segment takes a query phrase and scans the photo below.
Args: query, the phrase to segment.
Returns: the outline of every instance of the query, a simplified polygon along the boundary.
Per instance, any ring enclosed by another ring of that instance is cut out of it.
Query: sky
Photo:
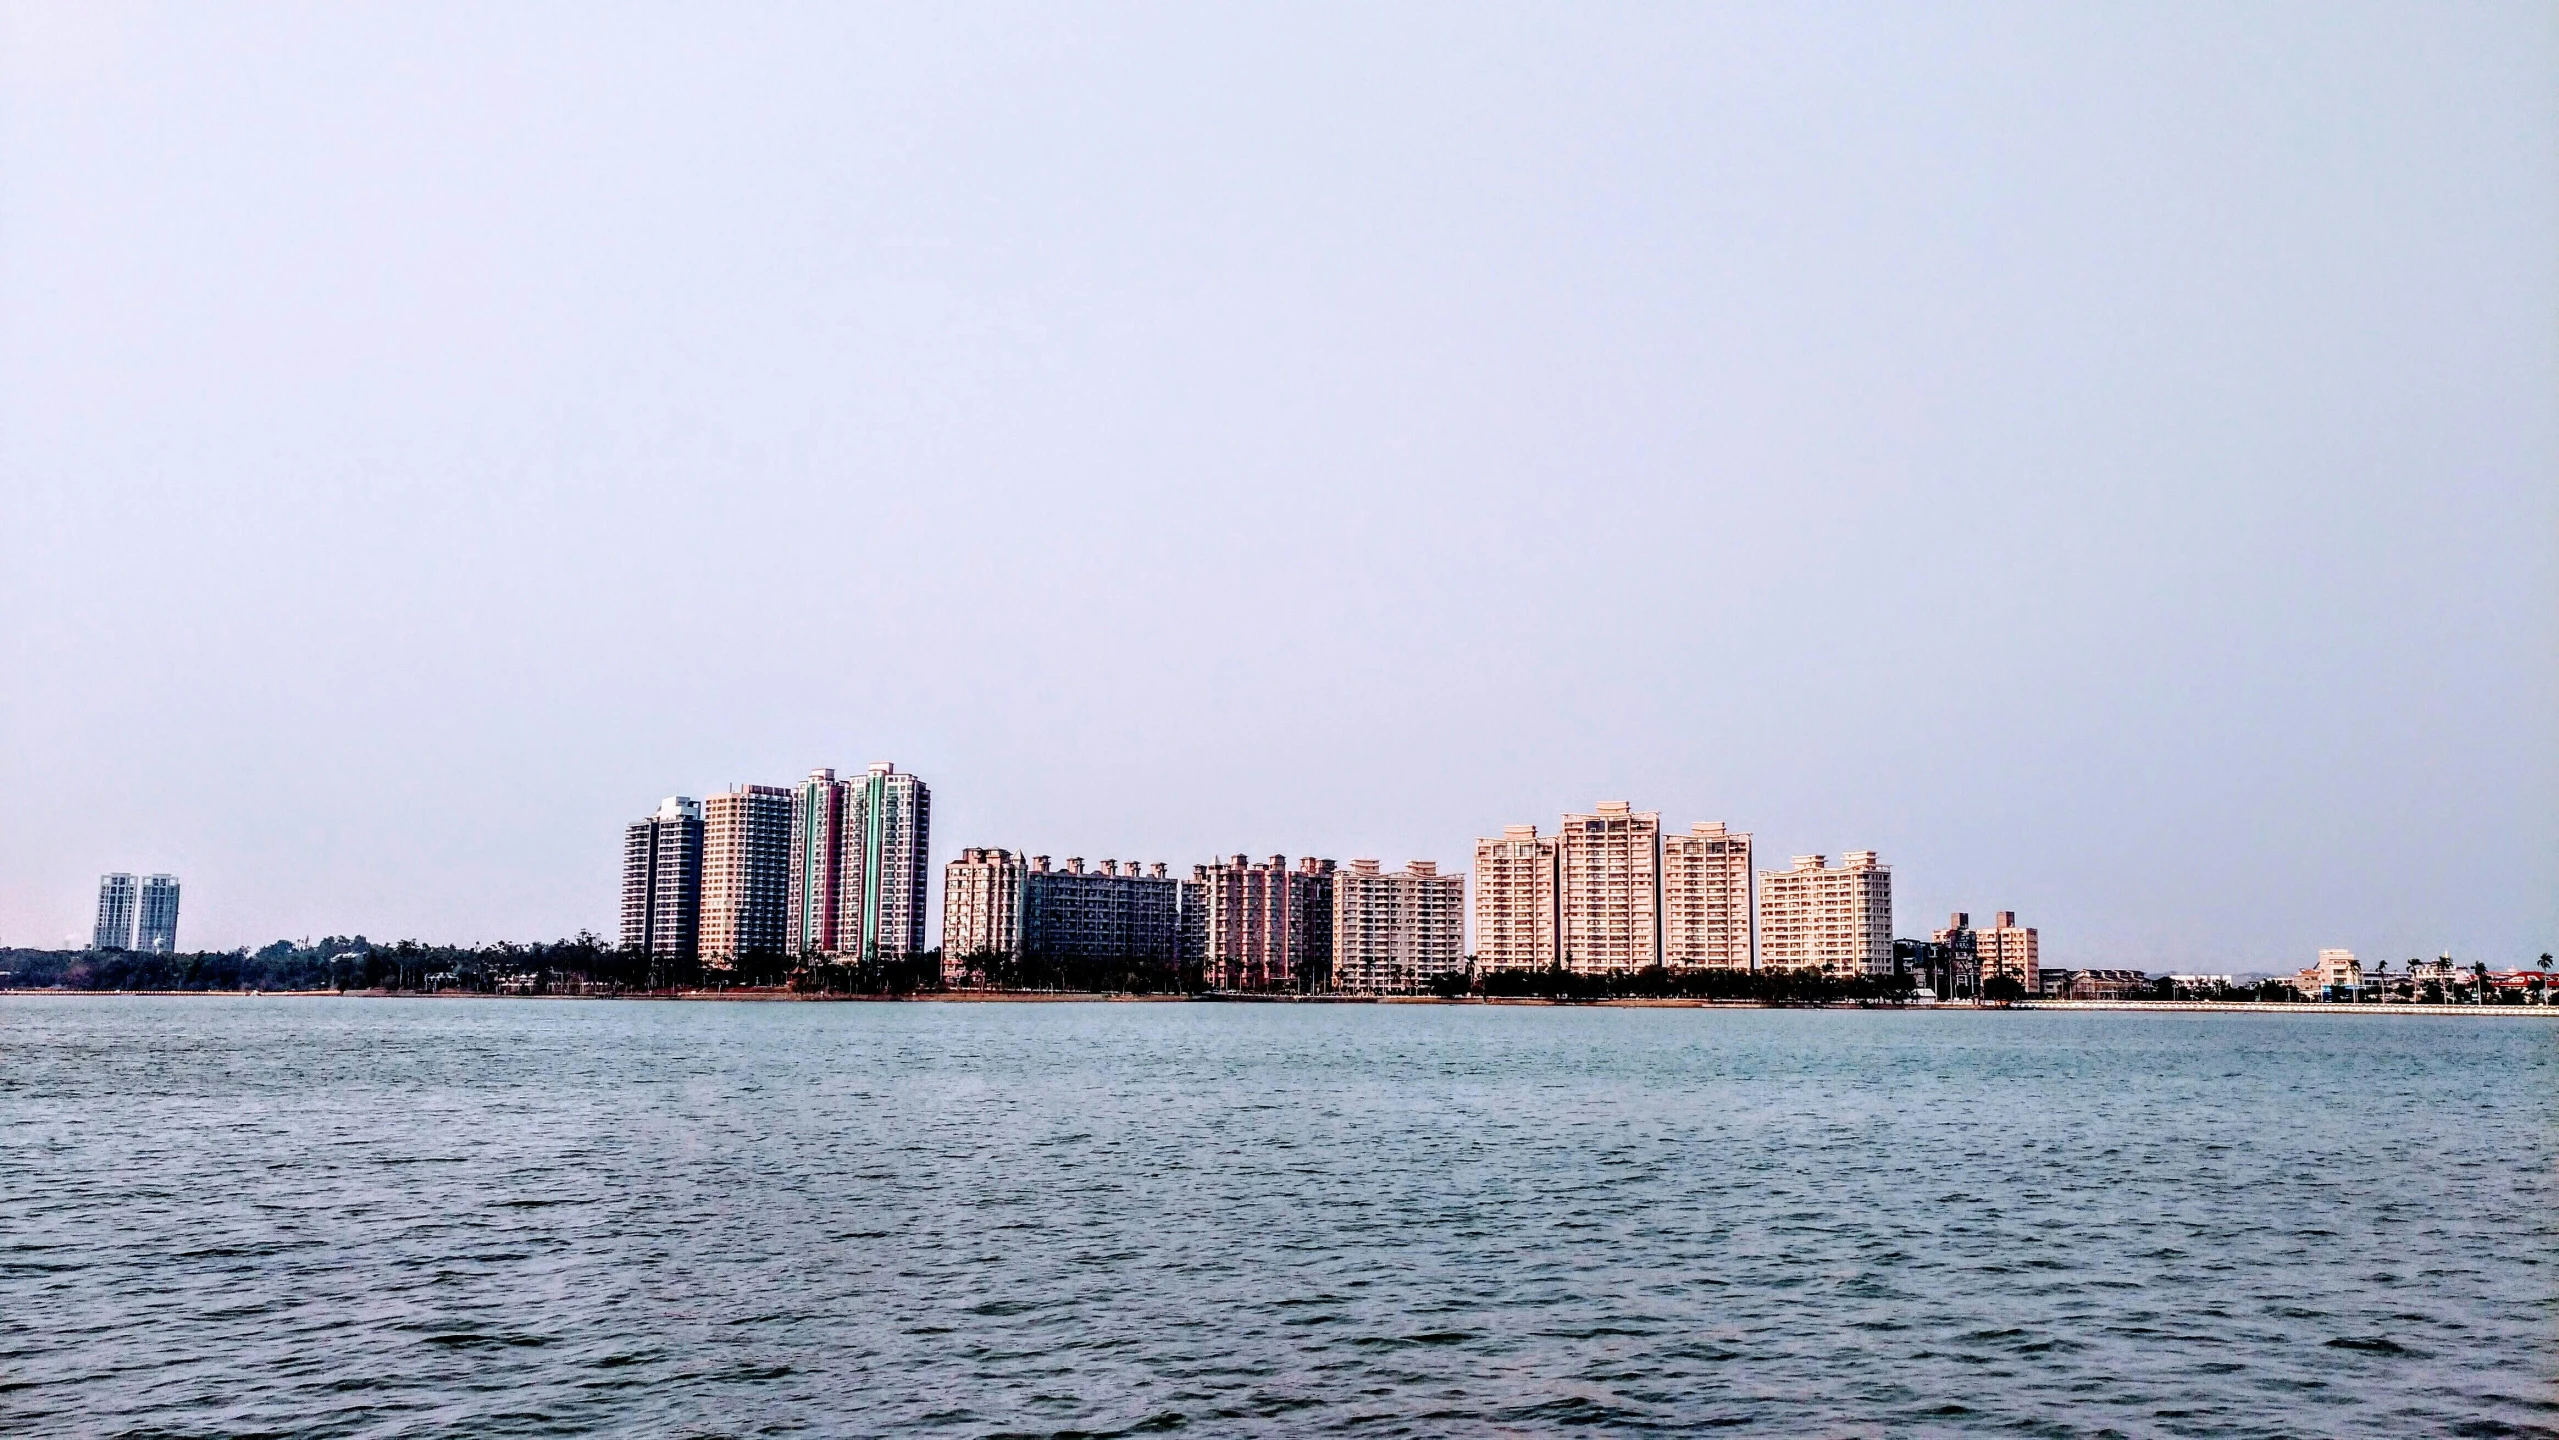
[[[2509,963],[2559,946],[2559,13],[2540,5],[161,6],[0,8],[0,944],[84,940],[102,871],[179,873],[184,949],[338,933],[470,942],[612,929],[622,828],[662,798],[891,760],[931,784],[936,862],[971,844],[1191,864],[1233,851],[1467,863],[1474,838],[1610,800],[1752,831],[1761,866],[1872,847],[1893,867],[1899,934],[2000,908],[2039,928],[2045,965],[2290,971],[2323,946]]]

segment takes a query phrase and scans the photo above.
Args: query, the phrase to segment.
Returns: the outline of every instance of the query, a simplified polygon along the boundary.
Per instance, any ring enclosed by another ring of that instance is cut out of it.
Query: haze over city
[[[935,861],[979,844],[1188,864],[1235,851],[1465,863],[1474,838],[1610,800],[1755,831],[1760,859],[1874,849],[1895,869],[1898,929],[1919,934],[1949,910],[2015,910],[2042,929],[2048,963],[2225,969],[2303,964],[2315,949],[2520,958],[2559,932],[2559,352],[2559,25],[2546,8],[1890,11],[1157,10],[197,11],[10,7],[0,56],[0,675],[0,943],[84,935],[102,871],[182,873],[190,949],[337,932],[471,942],[613,929],[620,829],[661,798],[890,760],[933,783]]]

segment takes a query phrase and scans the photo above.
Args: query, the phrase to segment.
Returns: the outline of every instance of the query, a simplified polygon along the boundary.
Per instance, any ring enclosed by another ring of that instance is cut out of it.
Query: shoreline
[[[1766,1005],[1756,1001],[1663,997],[1620,997],[1585,1001],[1535,997],[1443,997],[1424,995],[1294,995],[1135,993],[1039,991],[945,991],[908,994],[809,994],[760,989],[717,991],[513,994],[462,991],[306,990],[96,990],[25,988],[0,990],[0,999],[30,998],[383,999],[423,1001],[605,1001],[755,1003],[1152,1004],[1187,1003],[1265,1005],[1389,1005],[1621,1009],[1793,1010],[1810,1012],[1895,1013],[2098,1012],[2184,1014],[2390,1015],[2559,1019],[2559,1005],[2354,1004],[2241,1001],[2025,1000],[2005,1006],[1979,1006],[1958,1002],[1907,1004]]]

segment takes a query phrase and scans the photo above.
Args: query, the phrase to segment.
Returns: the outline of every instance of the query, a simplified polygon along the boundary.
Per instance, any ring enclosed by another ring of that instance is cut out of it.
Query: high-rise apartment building
[[[1435,861],[1413,860],[1401,871],[1383,874],[1376,859],[1356,859],[1332,877],[1333,891],[1331,988],[1347,993],[1410,994],[1425,992],[1439,975],[1464,971],[1464,876],[1439,874]]]
[[[873,960],[902,960],[925,952],[929,872],[930,793],[923,781],[884,762],[871,765],[863,779],[851,782],[845,797],[836,951]]]
[[[119,872],[102,876],[99,888],[92,949],[118,951],[131,949],[134,941],[137,896],[135,876]]]
[[[2003,975],[2020,981],[2027,996],[2040,993],[2038,938],[2035,928],[2017,926],[2015,912],[1995,912],[1994,925],[1972,931],[1982,983]]]
[[[789,894],[793,791],[782,787],[747,784],[709,798],[703,805],[703,850],[699,947],[703,958],[726,961],[752,955],[784,954]]]
[[[180,893],[178,877],[167,874],[154,874],[143,880],[139,888],[137,922],[137,948],[148,953],[169,954],[175,952]]]
[[[1026,867],[1015,853],[999,848],[964,848],[957,859],[945,865],[942,942],[943,977],[946,985],[963,983],[971,957],[991,955],[1019,958],[1022,948],[1023,922],[1022,909]]]
[[[1177,934],[1177,958],[1185,977],[1199,976],[1202,984],[1206,983],[1209,942],[1209,899],[1211,888],[1205,877],[1205,867],[1194,867],[1194,878],[1177,880],[1180,907]]]
[[[1104,859],[1090,871],[1081,857],[1069,857],[1055,870],[1046,856],[1032,856],[1024,880],[1022,947],[1027,956],[1050,962],[1117,961],[1171,967],[1179,963],[1183,887],[1160,861],[1142,869],[1139,863]]]
[[[1696,822],[1688,835],[1663,837],[1663,964],[1671,969],[1753,970],[1757,956],[1752,920],[1752,836],[1728,830],[1722,822]]]
[[[842,910],[841,888],[845,870],[845,814],[850,786],[838,780],[832,768],[818,768],[792,792],[783,952],[794,957],[821,955],[836,950]]]
[[[621,914],[621,946],[656,956],[689,959],[698,955],[703,835],[702,805],[689,797],[670,796],[652,816],[627,826]]]
[[[1818,971],[1836,975],[1890,975],[1893,965],[1890,870],[1879,863],[1874,850],[1847,853],[1840,868],[1829,868],[1822,854],[1795,856],[1791,870],[1759,872],[1759,952],[1762,969]]]
[[[1539,836],[1534,825],[1506,826],[1502,837],[1477,840],[1473,867],[1476,965],[1480,971],[1547,970],[1557,963],[1557,840]]]
[[[1326,985],[1332,956],[1332,891],[1335,863],[1307,856],[1293,871],[1284,856],[1274,855],[1265,864],[1251,864],[1239,853],[1227,863],[1194,867],[1193,879],[1204,908],[1203,976],[1209,988],[1244,991],[1298,991],[1318,989]]]
[[[1632,812],[1628,801],[1602,801],[1591,814],[1566,814],[1558,836],[1559,902],[1558,947],[1564,969],[1587,974],[1629,974],[1661,964],[1661,838],[1658,812]]]

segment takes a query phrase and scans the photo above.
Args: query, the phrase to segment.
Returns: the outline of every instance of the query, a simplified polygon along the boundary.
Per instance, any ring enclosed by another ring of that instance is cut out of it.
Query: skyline
[[[1239,852],[1466,862],[1471,841],[1610,797],[1755,833],[1763,871],[1797,853],[1882,852],[1908,934],[1954,910],[2027,914],[2067,964],[2173,970],[2276,967],[2327,945],[2371,955],[2537,955],[2559,931],[2559,235],[2559,16],[2499,6],[2222,13],[1799,11],[771,12],[725,17],[452,9],[224,16],[95,6],[0,11],[0,313],[0,943],[84,933],[103,872],[183,874],[188,944],[219,948],[336,931],[467,941],[612,931],[611,836],[657,801],[890,757],[937,782],[934,865],[969,845],[1191,861]]]
[[[1651,838],[1652,856],[1637,883],[1655,904],[1649,922],[1617,917],[1618,925],[1636,925],[1636,931],[1616,936],[1606,944],[1643,946],[1657,939],[1653,929],[1665,922],[1678,927],[1685,906],[1696,911],[1697,924],[1716,906],[1736,897],[1743,903],[1740,915],[1719,922],[1739,930],[1700,942],[1694,937],[1655,945],[1656,964],[1664,962],[1672,949],[1697,948],[1687,961],[1673,962],[1672,969],[1762,968],[1762,933],[1779,933],[1797,920],[1771,922],[1761,915],[1772,903],[1772,883],[1790,894],[1789,908],[1808,903],[1810,892],[1795,894],[1808,876],[1831,887],[1872,878],[1881,887],[1872,898],[1887,919],[1880,932],[1836,939],[1863,956],[1868,970],[1881,964],[1896,943],[1916,940],[1934,930],[1934,938],[1942,942],[1948,932],[1931,921],[1923,923],[1906,910],[1895,914],[1891,897],[1893,867],[1872,850],[1848,851],[1836,858],[1820,852],[1790,854],[1782,867],[1765,868],[1752,864],[1753,836],[1719,821],[1694,821],[1688,834],[1663,829],[1658,811],[1636,811],[1628,800],[1600,800],[1587,811],[1561,814],[1556,832],[1545,834],[1537,823],[1506,824],[1499,835],[1477,837],[1471,868],[1450,870],[1445,878],[1464,882],[1456,925],[1469,966],[1477,965],[1488,847],[1554,846],[1590,822],[1615,819],[1621,828],[1630,819]],[[670,917],[692,910],[701,918],[681,928],[690,934],[698,924],[704,936],[700,952],[705,959],[738,954],[735,948],[717,948],[708,940],[714,875],[722,867],[704,850],[703,815],[724,803],[738,808],[734,831],[727,836],[728,848],[768,843],[777,848],[763,864],[770,874],[739,868],[729,882],[736,888],[768,882],[777,886],[786,871],[791,905],[797,905],[804,877],[797,839],[782,853],[782,832],[800,827],[789,811],[790,789],[742,781],[733,788],[705,798],[668,794],[643,818],[626,826],[618,882],[620,944],[628,951],[675,954],[668,944],[649,938],[653,916]],[[921,939],[931,938],[930,952],[941,956],[946,978],[955,962],[944,941],[944,928],[949,924],[942,878],[984,857],[1046,873],[1051,857],[1026,848],[961,845],[944,861],[936,861],[930,847],[912,861],[920,892],[929,897],[910,949],[890,951],[892,957],[928,952]],[[697,858],[689,864],[691,878],[681,889],[660,894],[657,860],[632,860],[634,853],[647,858],[665,842],[658,832],[671,820],[690,825],[692,848]],[[1384,862],[1378,857],[1271,854],[1269,864],[1286,869],[1293,859],[1330,877],[1337,873],[1375,876]],[[1060,872],[1083,876],[1087,858],[1096,867],[1092,874],[1138,876],[1151,862],[1116,856],[1065,856],[1059,863]],[[108,932],[108,886],[123,881],[125,926],[132,929],[132,874],[101,876],[96,935]],[[776,942],[774,954],[811,955],[852,953],[869,947],[852,943],[831,924],[825,929],[837,938],[828,945],[803,948],[804,942]],[[900,771],[894,762],[880,761],[866,767],[873,793],[887,776],[902,782],[915,797],[930,794],[923,777]],[[1192,865],[1201,877],[1229,866],[1260,865],[1260,859],[1238,851]],[[1564,968],[1587,973],[1607,973],[1632,966],[1586,955]],[[815,769],[802,787],[825,783],[826,789],[860,790],[859,782],[839,782],[832,766]],[[2015,933],[2024,937],[2020,960],[2010,956],[2030,974],[2036,967],[2035,927],[2018,927]],[[1985,934],[2000,938],[2017,924],[2014,909],[1998,908]],[[155,874],[151,884],[166,887],[164,899],[174,926],[176,878]],[[784,808],[761,820],[746,820],[746,805],[781,801]],[[1415,875],[1435,876],[1438,861],[1416,856],[1404,862]],[[2101,973],[2115,973],[2105,967],[2090,967],[2063,951],[2052,969],[2094,969]],[[1518,892],[1514,899],[1525,905],[1531,892],[1526,881],[1505,873],[1505,886]],[[769,902],[776,910],[770,921],[777,936],[784,925],[782,892],[777,888]],[[1681,881],[1671,881],[1671,870],[1683,864],[1683,847],[1694,847],[1685,857],[1687,865],[1704,867]],[[76,935],[65,938],[64,948],[121,949],[129,947],[98,940],[84,948]],[[1558,864],[1551,848],[1544,861],[1560,878],[1574,871],[1574,864]],[[1777,969],[1808,965],[1808,955],[1768,962]],[[1708,847],[1719,856],[1730,839],[1735,859],[1704,862]],[[2350,947],[2323,946],[2318,951],[2323,962],[2330,955],[2354,956]],[[1548,922],[1560,929],[1571,906],[1557,904]],[[1951,925],[1961,928],[1971,924],[1967,911],[1946,912]],[[1151,861],[1154,878],[1164,881],[1171,861]],[[1573,886],[1567,883],[1541,893],[1548,904]],[[749,826],[774,832],[763,841],[747,840]],[[820,863],[821,872],[834,873],[843,860],[840,855]],[[2279,957],[2273,970],[2248,969],[2247,974],[2284,975]],[[1552,930],[1539,954],[1557,949]],[[531,943],[562,937],[501,937]],[[2525,965],[2529,958],[2500,957],[2502,964]],[[1505,961],[1487,956],[1480,963],[1498,969]],[[1662,892],[1665,882],[1682,892],[1674,898]],[[744,854],[734,854],[727,863],[744,867]],[[1795,942],[1771,940],[1769,944],[1785,950]],[[613,930],[595,930],[591,935],[610,938]],[[929,814],[929,799],[913,801]],[[332,933],[362,936],[363,932],[341,929]],[[970,923],[978,927],[988,923],[982,914]],[[635,862],[645,878],[635,883]],[[375,938],[375,943],[390,943],[387,936]],[[876,877],[862,888],[876,888]],[[716,835],[711,850],[721,849]],[[2424,957],[2410,957],[2413,966]],[[484,943],[431,941],[426,943]]]

